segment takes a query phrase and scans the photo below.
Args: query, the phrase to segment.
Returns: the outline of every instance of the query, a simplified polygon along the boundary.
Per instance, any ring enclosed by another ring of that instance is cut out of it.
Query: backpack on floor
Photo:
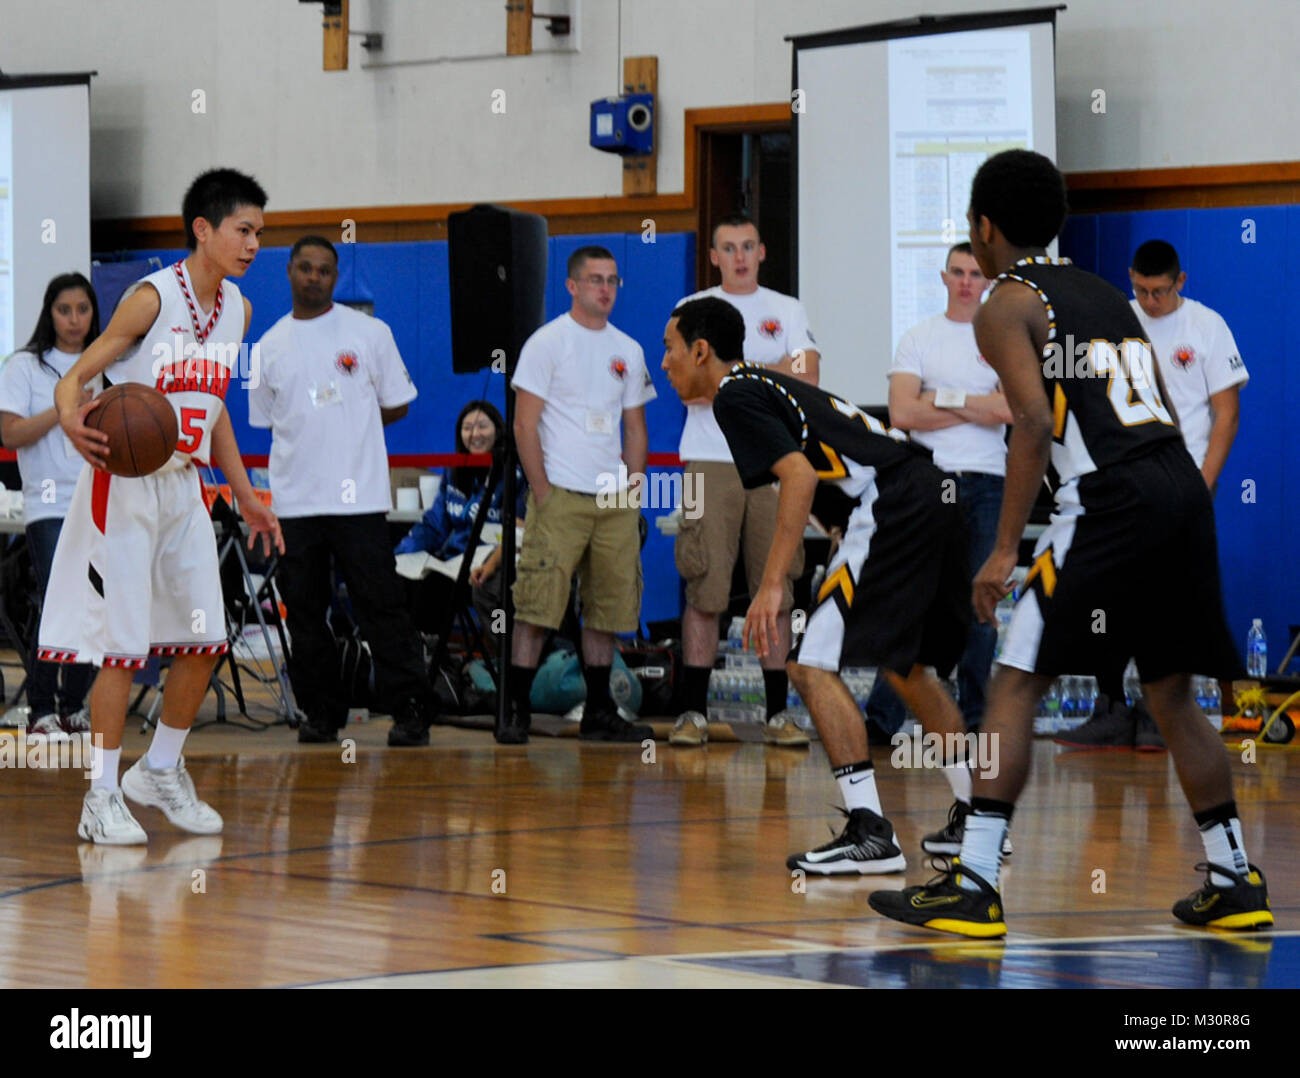
[[[560,640],[556,649],[546,656],[537,671],[530,695],[530,705],[535,712],[563,715],[586,699],[586,685],[577,653],[568,646],[568,640]],[[639,713],[642,695],[639,682],[616,650],[610,676],[610,693],[615,704],[635,713]]]
[[[682,658],[680,641],[667,640],[656,643],[639,640],[620,647],[619,652],[623,661],[639,683],[641,691],[641,706],[638,713],[645,716],[676,716],[682,711]]]

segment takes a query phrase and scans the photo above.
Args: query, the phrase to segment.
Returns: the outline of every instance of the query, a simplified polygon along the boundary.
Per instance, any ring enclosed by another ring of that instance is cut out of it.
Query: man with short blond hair
[[[775,529],[778,495],[775,483],[744,490],[725,438],[707,401],[687,401],[687,416],[679,450],[684,472],[684,488],[700,491],[698,516],[683,520],[675,545],[675,562],[685,582],[686,604],[682,621],[685,707],[669,739],[676,746],[700,745],[707,740],[707,697],[709,677],[716,657],[720,616],[728,609],[735,562],[742,549],[751,599],[756,594]],[[758,271],[767,254],[755,223],[742,215],[722,219],[713,230],[709,261],[721,271],[721,284],[687,298],[717,297],[735,306],[745,320],[744,359],[817,385],[820,359],[803,305],[795,298],[758,285]],[[784,591],[783,620],[778,643],[762,661],[766,701],[765,739],[772,744],[805,747],[810,741],[786,710],[789,680],[783,665],[791,644],[789,614],[794,602],[792,582],[803,573],[802,548],[792,562]]]

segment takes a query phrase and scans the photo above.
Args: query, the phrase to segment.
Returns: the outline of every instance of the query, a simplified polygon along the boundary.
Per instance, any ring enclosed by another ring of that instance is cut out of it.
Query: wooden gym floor
[[[1172,902],[1199,885],[1200,842],[1165,754],[1070,751],[1039,741],[1033,777],[1012,827],[1015,850],[1003,886],[1011,934],[1006,944],[972,943],[884,921],[866,906],[869,891],[924,881],[931,873],[917,846],[921,835],[942,825],[951,798],[940,774],[892,768],[884,750],[876,756],[882,799],[910,862],[906,877],[811,880],[802,889],[783,866],[787,854],[825,841],[839,801],[823,752],[733,742],[685,751],[658,741],[651,761],[639,746],[586,745],[570,738],[535,737],[529,747],[499,748],[487,732],[435,726],[429,749],[388,749],[386,719],[351,726],[355,759],[336,746],[301,746],[283,725],[261,732],[212,725],[192,733],[185,753],[200,794],[225,816],[224,835],[204,838],[177,832],[156,810],[137,810],[151,840],[147,848],[107,848],[81,843],[75,833],[85,781],[79,769],[0,769],[0,987],[374,986],[1079,987],[1300,987],[1300,759],[1287,748],[1262,750],[1256,763],[1233,762],[1248,851],[1268,876],[1277,929],[1244,938],[1177,927],[1168,911]],[[124,743],[124,768],[147,748],[148,739],[133,720]]]

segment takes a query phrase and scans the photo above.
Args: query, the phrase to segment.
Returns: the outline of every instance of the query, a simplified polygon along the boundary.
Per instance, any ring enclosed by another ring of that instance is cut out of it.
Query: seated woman
[[[395,548],[395,554],[426,552],[444,562],[462,555],[473,557],[466,547],[486,489],[489,469],[485,467],[455,466],[445,469],[434,503]],[[455,423],[456,451],[463,454],[485,454],[499,451],[504,443],[504,420],[495,406],[484,400],[473,400],[464,405]],[[471,571],[472,601],[488,646],[493,648],[492,613],[502,605],[501,546],[497,546],[483,563]],[[412,586],[412,615],[423,632],[434,632],[450,598],[455,580],[440,572],[431,572]],[[522,469],[516,469],[516,521],[523,521],[527,488]],[[488,512],[488,523],[498,525],[502,523],[503,483],[496,488]]]

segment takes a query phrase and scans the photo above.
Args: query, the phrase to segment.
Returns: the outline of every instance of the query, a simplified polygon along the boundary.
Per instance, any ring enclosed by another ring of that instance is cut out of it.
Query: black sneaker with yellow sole
[[[960,866],[955,857],[948,867],[943,861],[933,863],[941,872],[924,886],[909,887],[901,891],[877,891],[869,895],[868,902],[872,909],[889,918],[912,925],[974,938],[995,938],[1005,936],[1006,930],[1001,898],[998,892],[978,874]],[[974,883],[979,890],[969,891],[957,882],[959,878]]]
[[[1245,930],[1265,928],[1274,925],[1274,918],[1269,907],[1266,884],[1263,873],[1253,864],[1248,866],[1248,873],[1242,874],[1217,864],[1201,862],[1194,869],[1208,873],[1203,888],[1176,903],[1172,909],[1174,916],[1185,923],[1198,926],[1234,930]],[[1220,886],[1212,882],[1211,872],[1237,881],[1234,886]]]

